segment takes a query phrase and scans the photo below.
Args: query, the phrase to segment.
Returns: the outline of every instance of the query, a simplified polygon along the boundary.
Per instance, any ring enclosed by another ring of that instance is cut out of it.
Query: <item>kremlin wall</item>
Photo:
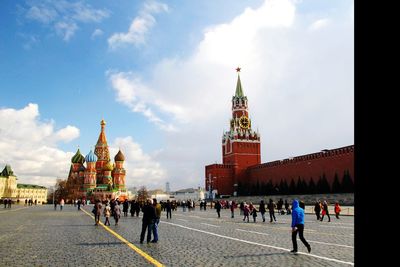
[[[264,180],[272,180],[273,184],[278,184],[282,180],[293,179],[296,181],[299,177],[303,179],[307,182],[312,178],[316,183],[320,176],[325,175],[330,186],[333,182],[336,173],[341,179],[344,172],[349,171],[351,177],[354,177],[354,145],[328,150],[324,150],[320,152],[299,156],[288,159],[274,161],[253,166],[248,168],[248,181],[251,183]]]

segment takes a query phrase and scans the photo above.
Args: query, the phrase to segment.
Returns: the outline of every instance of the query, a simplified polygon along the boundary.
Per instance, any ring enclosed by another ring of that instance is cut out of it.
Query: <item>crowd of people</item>
[[[119,201],[119,199],[115,199],[104,201],[96,200],[92,211],[95,217],[95,225],[100,225],[100,218],[104,215],[104,225],[111,226],[110,217],[114,217],[115,225],[117,226],[121,216],[127,217],[129,212],[132,217],[137,216],[142,212],[142,224],[140,236],[140,243],[143,244],[144,240],[148,243],[157,243],[159,239],[158,232],[158,226],[160,222],[162,210],[166,212],[166,219],[172,219],[172,211],[176,211],[178,206],[182,207],[183,212],[194,210],[196,205],[194,200],[174,201],[159,201],[149,198],[144,201],[130,200]],[[297,253],[297,235],[310,253],[311,247],[304,237],[304,224],[305,204],[303,201],[295,199],[290,206],[287,200],[279,199],[276,204],[272,198],[266,203],[262,199],[257,207],[251,202],[247,203],[243,201],[239,204],[234,201],[218,200],[210,202],[210,207],[216,210],[219,219],[221,216],[221,209],[230,209],[231,213],[231,218],[235,218],[235,211],[238,207],[244,222],[250,222],[250,215],[255,224],[259,213],[263,222],[267,220],[266,216],[267,210],[269,215],[269,222],[272,223],[277,221],[276,213],[280,215],[291,215],[292,219],[292,253]],[[327,201],[316,201],[314,208],[317,220],[323,221],[325,215],[328,217],[328,222],[331,222]],[[337,201],[334,208],[336,218],[339,219],[341,208]],[[207,209],[207,200],[201,200],[199,204],[201,211]],[[76,205],[79,211],[81,204],[84,205],[85,201],[77,200]]]
[[[12,204],[16,203],[10,198],[4,198],[6,199],[1,199],[0,201],[4,204],[4,208],[11,208]],[[37,205],[37,199],[33,200],[32,198],[28,199],[25,199],[25,206],[28,206]],[[18,205],[20,202],[19,198],[16,202]]]

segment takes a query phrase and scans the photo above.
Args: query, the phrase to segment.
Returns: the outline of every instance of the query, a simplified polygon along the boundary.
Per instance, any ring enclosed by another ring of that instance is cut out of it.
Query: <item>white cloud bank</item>
[[[18,178],[18,183],[23,183],[36,184],[46,186],[54,185],[55,181],[57,177],[65,177],[69,172],[68,164],[73,154],[72,152],[65,152],[56,147],[58,142],[68,142],[78,137],[80,133],[78,128],[69,125],[56,131],[53,121],[47,122],[41,121],[39,117],[39,108],[37,104],[29,104],[20,110],[8,108],[0,108],[0,152],[0,168],[4,168],[5,164],[10,164]]]
[[[18,183],[24,183],[51,186],[55,184],[57,178],[67,179],[72,157],[76,151],[70,152],[66,152],[57,147],[58,142],[68,142],[79,137],[80,133],[79,129],[74,126],[69,125],[56,131],[54,121],[46,122],[40,119],[39,108],[37,104],[30,103],[22,109],[0,108],[0,152],[0,168],[2,169],[6,164],[10,164],[18,179]],[[128,136],[123,138],[117,138],[110,144],[110,156],[112,161],[120,148],[126,157],[125,167],[127,174],[126,180],[128,186],[138,186],[144,184],[157,188],[158,183],[165,178],[165,171],[160,164],[154,159],[154,155],[145,154],[140,145],[133,141],[132,137]],[[81,151],[84,156],[90,151]]]
[[[146,36],[151,29],[156,23],[156,18],[152,15],[163,12],[168,12],[168,5],[160,2],[154,1],[146,1],[140,11],[138,16],[133,19],[129,28],[128,32],[124,33],[115,33],[108,39],[108,43],[111,48],[115,48],[122,45],[127,44],[139,45],[144,44],[146,40]]]
[[[115,139],[110,145],[110,156],[113,158],[117,153],[120,148],[125,156],[126,162],[124,163],[124,167],[126,170],[126,183],[128,187],[145,185],[149,188],[159,188],[160,181],[165,181],[166,177],[166,172],[163,168],[160,163],[154,160],[154,155],[145,154],[140,145],[133,140],[129,135],[128,137],[120,137]]]
[[[80,23],[96,23],[100,22],[105,18],[109,17],[110,13],[107,9],[96,9],[91,7],[91,6],[80,1],[74,2],[63,0],[56,1],[27,1],[28,8],[19,7],[23,10],[23,13],[28,20],[36,21],[44,25],[52,27],[58,36],[59,36],[66,42],[70,40],[78,29]]]
[[[204,185],[204,165],[221,161],[221,137],[223,130],[227,130],[230,116],[231,100],[236,84],[235,68],[239,65],[242,69],[241,77],[244,93],[248,96],[250,113],[254,128],[260,128],[263,162],[314,152],[324,149],[353,144],[354,140],[354,51],[354,23],[351,15],[352,3],[333,14],[325,14],[323,19],[317,14],[299,12],[295,6],[302,3],[285,0],[266,0],[258,9],[247,8],[230,22],[208,27],[204,32],[204,36],[191,56],[184,58],[169,58],[162,60],[154,67],[149,80],[142,80],[140,73],[128,72],[108,72],[109,81],[116,93],[116,100],[123,103],[133,111],[141,113],[162,129],[164,125],[178,125],[175,132],[166,132],[166,145],[156,158],[166,169],[172,188]],[[157,118],[162,118],[163,124],[159,126]]]

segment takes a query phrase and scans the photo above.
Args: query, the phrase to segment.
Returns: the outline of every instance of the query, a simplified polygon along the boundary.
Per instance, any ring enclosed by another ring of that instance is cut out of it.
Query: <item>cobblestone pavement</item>
[[[354,216],[342,216],[339,221],[333,214],[329,223],[325,217],[323,222],[317,221],[314,215],[306,215],[304,236],[313,248],[310,255],[299,239],[299,254],[295,255],[289,252],[292,248],[291,240],[290,215],[276,215],[277,223],[269,223],[269,216],[264,224],[259,213],[257,223],[253,223],[251,217],[249,223],[243,221],[237,209],[235,213],[235,218],[231,218],[229,210],[222,210],[220,219],[214,210],[200,211],[197,207],[196,211],[184,212],[180,209],[172,213],[172,219],[166,219],[166,213],[163,211],[159,228],[159,243],[139,244],[142,217],[121,217],[119,225],[115,226],[112,218],[110,228],[138,248],[166,266],[301,266],[351,266],[354,262]],[[42,206],[23,208],[14,206],[12,211],[0,211],[1,222],[0,235],[0,266],[154,266],[150,262],[129,247],[101,226],[94,226],[94,218],[72,206],[66,206],[63,211],[55,210],[50,206]],[[90,213],[92,205],[84,207]]]

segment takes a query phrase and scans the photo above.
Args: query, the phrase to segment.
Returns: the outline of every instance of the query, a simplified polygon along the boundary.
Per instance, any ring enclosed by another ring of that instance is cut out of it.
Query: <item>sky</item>
[[[85,155],[95,146],[100,132],[100,120],[106,120],[106,133],[112,160],[119,149],[125,154],[126,183],[129,188],[145,186],[149,189],[164,189],[167,181],[172,191],[192,187],[204,187],[205,165],[222,163],[222,134],[229,129],[231,114],[231,99],[235,92],[237,77],[236,68],[241,67],[240,77],[244,93],[248,98],[249,113],[253,128],[261,134],[261,161],[267,162],[354,144],[354,2],[350,0],[247,0],[165,1],[145,0],[131,1],[37,0],[15,1],[8,0],[0,3],[0,140],[0,168],[10,164],[20,183],[53,186],[57,178],[67,179],[72,157],[78,149]]]

